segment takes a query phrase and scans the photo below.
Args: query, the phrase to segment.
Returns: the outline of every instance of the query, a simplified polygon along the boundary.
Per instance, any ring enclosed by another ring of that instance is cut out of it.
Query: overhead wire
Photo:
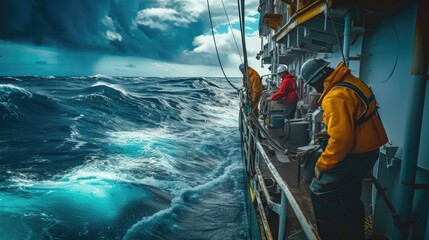
[[[243,52],[244,62],[243,61],[245,67],[244,74],[246,80],[245,85],[246,96],[245,103],[244,113],[249,112],[250,112],[250,107],[249,94],[248,90],[250,85],[248,73],[248,69],[246,49],[244,37],[244,16],[243,18],[244,12],[244,1],[242,0],[242,4],[240,4],[240,0],[237,0],[237,5],[239,17],[240,33],[241,33],[242,47]],[[251,200],[249,203],[245,206],[247,206],[247,210],[248,216],[252,216],[252,209],[253,209]],[[248,219],[248,227],[249,225],[251,231],[253,232],[253,225],[250,217],[246,219]],[[251,194],[252,187],[250,187],[250,183],[247,181],[249,185]],[[242,149],[244,143],[242,137],[242,145],[241,143]]]
[[[244,62],[243,61],[244,67],[245,85],[246,86],[245,91],[246,89],[246,99],[245,106],[250,109],[250,95],[249,91],[250,87],[250,82],[249,77],[248,66],[247,51],[245,39],[245,23],[244,18],[245,20],[244,13],[244,9],[245,11],[244,4],[244,0],[237,0],[238,9],[239,15],[240,28],[242,45],[243,54]]]
[[[214,32],[214,30],[211,13],[209,2],[209,0],[207,0],[208,11],[209,15],[210,22],[212,35],[213,37],[214,44],[217,55],[218,61],[220,65],[221,69],[226,80],[230,85],[233,88],[238,92],[241,90],[238,88],[233,84],[232,84],[226,75],[225,71],[224,71],[217,46],[216,40]]]
[[[332,26],[334,31],[334,33],[336,37],[336,39],[341,50],[341,52],[340,50],[344,63],[346,63],[346,61],[343,50],[343,46],[342,46],[338,35],[336,29],[331,13],[328,5],[328,0],[325,0],[325,4],[327,13],[331,21]]]
[[[233,38],[237,49],[237,51],[240,57],[241,62],[243,62],[241,53],[238,46],[235,36],[232,26],[230,22],[229,17],[226,10],[223,0],[221,0],[222,5],[228,22]]]

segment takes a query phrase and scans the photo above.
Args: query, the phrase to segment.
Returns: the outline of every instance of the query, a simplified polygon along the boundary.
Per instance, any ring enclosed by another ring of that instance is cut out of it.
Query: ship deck
[[[265,138],[259,136],[258,140],[261,144],[272,165],[273,165],[279,174],[282,180],[286,183],[289,190],[294,197],[302,213],[309,223],[316,229],[315,219],[311,199],[311,194],[309,186],[314,175],[314,170],[315,161],[318,157],[317,152],[313,157],[308,156],[305,163],[301,162],[296,153],[292,153],[286,154],[272,148],[270,142]],[[287,213],[286,228],[286,239],[291,240],[301,240],[308,239],[305,234],[301,225],[297,217],[289,204]],[[370,220],[371,213],[370,209],[371,201],[371,179],[365,178],[362,183],[363,189],[361,199],[366,207],[365,210],[366,221]],[[279,215],[272,210],[266,205],[265,210],[273,239],[278,239],[279,219]],[[259,167],[264,179],[274,178],[270,170],[265,161],[259,161]],[[281,195],[280,191],[274,191],[270,193],[271,200],[280,204]],[[281,135],[274,133],[269,135],[281,145],[283,140]],[[371,232],[371,227],[366,227],[365,231],[368,237]]]
[[[269,146],[268,140],[259,139],[263,146],[272,163],[286,184],[288,185],[289,189],[294,196],[306,218],[308,219],[311,224],[315,226],[315,220],[311,200],[311,196],[309,186],[309,182],[304,180],[302,170],[299,170],[298,166],[299,166],[297,158],[290,155],[285,155],[284,153],[273,151]],[[286,233],[287,239],[307,239],[297,218],[291,209],[288,211]],[[278,215],[270,210],[267,210],[268,220],[273,235],[273,239],[277,239],[278,227]],[[270,171],[264,161],[260,161],[259,166],[264,178],[271,178],[273,177]],[[274,193],[272,196],[275,202],[280,202],[280,193]]]

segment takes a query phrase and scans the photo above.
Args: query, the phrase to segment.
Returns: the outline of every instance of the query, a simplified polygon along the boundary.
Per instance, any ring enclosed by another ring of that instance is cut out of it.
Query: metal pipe
[[[417,10],[413,55],[413,59],[411,71],[411,86],[409,94],[408,108],[404,141],[404,147],[403,149],[404,155],[400,171],[400,184],[398,190],[399,199],[397,204],[398,214],[405,223],[413,218],[412,213],[414,193],[414,185],[416,176],[420,139],[426,87],[426,78],[428,67],[428,61],[429,55],[428,51],[429,31],[427,27],[429,23],[429,16],[427,13],[429,10],[429,2],[425,0],[419,0]],[[401,229],[394,227],[393,239],[408,239],[409,235],[410,225],[407,224]]]
[[[296,36],[297,34],[296,39],[296,46],[298,49],[300,45],[299,38],[300,32],[299,31],[300,27],[298,25],[296,28]]]
[[[424,236],[423,234],[424,238],[424,239],[428,239],[429,237],[429,216],[428,214],[428,219],[426,221],[426,229],[425,227],[426,230]]]
[[[264,49],[263,37],[259,38],[261,39],[261,49]],[[260,63],[261,64],[261,68],[263,68],[263,64],[264,66],[263,61],[262,59]]]
[[[346,13],[344,17],[344,31],[343,48],[343,52],[345,63],[348,68],[349,65],[349,60],[350,44],[350,40],[351,24],[351,17],[350,13]]]
[[[327,6],[325,9],[324,16],[325,17],[324,20],[324,31],[327,31],[327,24],[329,11]]]
[[[285,191],[282,191],[281,198],[281,203],[280,212],[281,212],[279,221],[278,238],[279,239],[286,239],[285,234],[286,230],[287,206],[287,198],[284,192]]]
[[[257,190],[255,193],[255,197],[257,202],[259,213],[260,214],[264,229],[265,229],[265,235],[268,240],[273,240],[272,234],[271,231],[268,220],[264,211],[262,210],[264,209],[259,192]]]

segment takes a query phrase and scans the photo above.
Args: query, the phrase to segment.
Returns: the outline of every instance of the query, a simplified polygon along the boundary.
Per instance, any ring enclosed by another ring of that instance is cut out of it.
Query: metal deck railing
[[[242,146],[242,154],[247,174],[250,179],[252,191],[256,202],[256,207],[259,213],[261,224],[267,239],[273,239],[272,234],[264,208],[263,203],[265,202],[269,208],[279,215],[278,226],[278,239],[285,239],[288,213],[288,204],[289,204],[307,238],[311,240],[316,239],[320,239],[315,228],[304,214],[300,206],[288,185],[281,176],[276,168],[271,161],[257,137],[252,127],[252,123],[246,116],[243,109],[241,108],[239,121],[240,127]],[[264,161],[264,162],[271,173],[281,192],[281,199],[279,203],[272,201],[259,166],[260,161]]]

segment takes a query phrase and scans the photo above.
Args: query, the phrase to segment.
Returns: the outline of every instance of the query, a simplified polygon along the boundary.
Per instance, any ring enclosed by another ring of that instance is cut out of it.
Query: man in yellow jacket
[[[371,89],[361,80],[353,76],[342,61],[335,69],[328,67],[329,63],[321,59],[310,59],[302,65],[301,74],[305,82],[322,94],[319,101],[324,112],[323,121],[327,128],[328,141],[325,149],[317,161],[315,168],[315,177],[310,185],[313,205],[319,235],[323,239],[333,240],[338,239],[364,239],[364,207],[360,199],[362,187],[361,183],[364,177],[370,172],[379,156],[379,147],[387,143],[387,136],[377,111],[377,103]]]
[[[250,84],[249,85],[249,89],[248,93],[250,93],[251,108],[252,111],[256,117],[259,117],[259,111],[258,104],[259,106],[259,101],[262,95],[262,81],[260,75],[252,68],[248,66],[248,72]],[[239,69],[243,75],[243,86],[246,86],[246,83],[245,68],[244,64],[239,64]]]

